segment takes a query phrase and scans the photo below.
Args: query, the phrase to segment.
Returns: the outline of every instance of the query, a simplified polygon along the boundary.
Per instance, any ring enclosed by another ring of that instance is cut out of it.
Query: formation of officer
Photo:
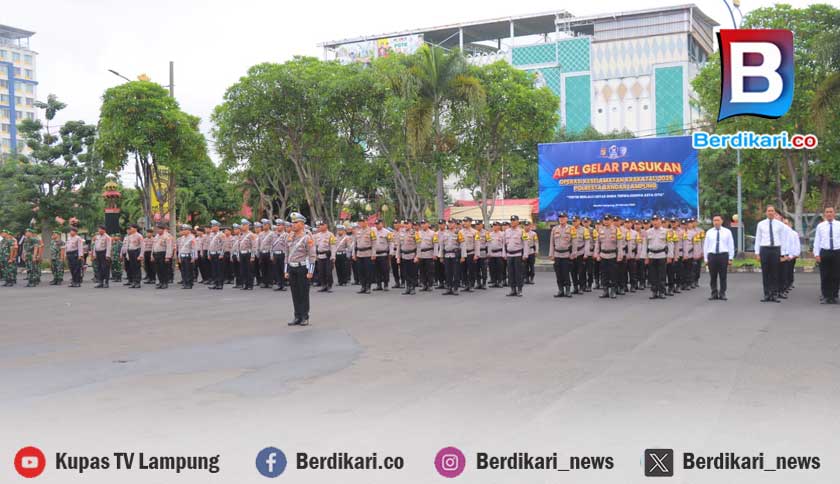
[[[760,302],[770,302],[779,303],[786,299],[793,288],[793,273],[796,259],[800,256],[801,250],[800,236],[791,226],[790,222],[785,220],[775,209],[774,205],[767,205],[765,212],[766,217],[757,223],[755,241],[755,254],[761,265],[762,273],[763,297]]]

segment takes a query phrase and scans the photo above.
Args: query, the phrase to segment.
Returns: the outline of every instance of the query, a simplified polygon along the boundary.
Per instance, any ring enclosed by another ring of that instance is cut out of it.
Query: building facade
[[[368,61],[373,57],[389,54],[379,45],[400,45],[403,52],[411,52],[411,46],[426,43],[463,51],[471,63],[479,65],[502,60],[534,74],[536,84],[547,87],[559,97],[561,123],[569,133],[577,133],[591,126],[603,133],[626,130],[637,136],[651,136],[681,134],[696,127],[701,116],[691,101],[695,96],[690,82],[714,49],[713,30],[717,23],[692,4],[578,18],[565,10],[538,14],[473,22],[323,43],[325,58],[348,62]]]
[[[34,34],[34,32],[8,26],[0,25],[0,156],[6,156],[23,151],[22,141],[19,136],[17,125],[26,119],[36,119],[38,110],[35,106],[37,95],[36,59],[38,54],[30,49],[29,40]]]

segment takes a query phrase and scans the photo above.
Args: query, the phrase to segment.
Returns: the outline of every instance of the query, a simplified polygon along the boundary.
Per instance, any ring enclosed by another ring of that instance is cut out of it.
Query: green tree
[[[461,169],[461,186],[470,190],[474,199],[478,200],[486,224],[492,216],[504,173],[534,171],[536,164],[537,144],[551,140],[559,120],[557,113],[560,100],[547,88],[535,88],[532,75],[501,61],[483,67],[471,69],[471,75],[478,79],[485,94],[483,102],[477,103],[470,109],[461,110],[454,118],[457,124],[458,136],[461,141],[457,149],[458,162]]]
[[[16,220],[18,224],[27,224],[29,217],[35,219],[39,226],[44,240],[48,240],[56,223],[56,216],[65,220],[79,215],[78,210],[91,198],[98,197],[104,178],[104,174],[101,163],[92,150],[96,137],[96,127],[80,121],[69,121],[56,130],[50,125],[57,113],[67,106],[51,93],[45,102],[37,102],[35,106],[44,111],[46,125],[39,120],[24,120],[19,126],[19,131],[31,153],[9,160],[0,167],[0,190],[3,199],[0,220]]]
[[[136,184],[143,196],[143,210],[147,226],[152,222],[152,192],[157,193],[161,205],[168,204],[172,192],[162,190],[162,180],[170,181],[162,169],[167,168],[177,184],[179,175],[191,164],[207,158],[206,143],[198,128],[199,119],[181,111],[177,102],[162,86],[149,81],[139,80],[130,82],[108,89],[104,95],[100,113],[99,132],[96,148],[103,158],[108,169],[121,170],[132,162],[136,176]],[[174,225],[177,221],[173,215],[169,222]],[[169,210],[174,215],[174,204]]]
[[[443,216],[444,204],[444,177],[448,169],[447,162],[454,151],[457,141],[453,133],[450,121],[457,110],[476,105],[482,101],[484,93],[477,78],[468,74],[468,67],[465,59],[461,52],[447,52],[436,46],[423,45],[418,52],[419,58],[412,68],[412,73],[419,85],[419,100],[411,110],[409,136],[414,152],[426,155],[436,171],[436,207],[438,219]]]

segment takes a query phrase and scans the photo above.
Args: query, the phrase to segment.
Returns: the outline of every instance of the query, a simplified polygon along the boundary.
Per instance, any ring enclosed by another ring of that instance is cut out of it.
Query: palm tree
[[[478,79],[468,74],[468,66],[464,57],[459,51],[448,52],[437,46],[424,45],[418,52],[418,58],[412,69],[413,74],[419,86],[419,101],[410,114],[410,142],[416,151],[430,152],[436,171],[437,192],[436,197],[436,209],[438,218],[442,218],[444,209],[443,164],[443,156],[452,150],[453,141],[447,132],[447,123],[452,109],[467,108],[477,105],[483,98],[483,90]]]
[[[830,113],[834,111],[840,102],[840,29],[823,34],[821,39],[816,44],[818,48],[818,58],[829,73],[825,79],[818,85],[812,103],[812,113],[819,129],[824,130],[825,122]]]

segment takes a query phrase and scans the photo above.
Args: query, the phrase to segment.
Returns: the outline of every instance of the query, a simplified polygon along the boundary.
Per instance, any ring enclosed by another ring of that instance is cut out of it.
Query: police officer
[[[158,278],[158,284],[156,284],[156,289],[167,289],[169,281],[168,267],[170,264],[174,245],[174,241],[166,229],[164,224],[160,223],[157,226],[157,234],[154,239],[151,258],[155,265],[155,273]]]
[[[389,256],[391,252],[391,243],[393,236],[391,232],[383,227],[383,223],[382,219],[376,219],[376,227],[374,231],[376,235],[373,248],[374,252],[372,257],[376,270],[376,277],[377,287],[373,290],[378,291],[388,291],[389,279]]]
[[[338,286],[345,286],[349,283],[351,271],[350,268],[350,251],[352,244],[352,237],[347,234],[346,226],[342,224],[336,226],[337,233],[335,251],[335,261],[336,275],[338,282]]]
[[[476,232],[472,227],[472,219],[469,217],[465,217],[462,222],[462,226],[458,233],[461,244],[460,266],[461,282],[464,292],[471,292],[473,286],[476,278],[476,253],[477,247],[476,236]]]
[[[246,219],[242,219],[240,223],[240,229],[241,233],[239,243],[239,254],[242,284],[242,290],[253,290],[254,284],[254,278],[253,271],[257,256],[258,244],[258,236],[250,230],[250,222]]]
[[[182,289],[192,289],[194,278],[193,262],[198,260],[198,243],[195,236],[192,234],[190,225],[185,224],[181,226],[181,235],[177,240],[178,265],[180,269]]]
[[[126,268],[127,278],[129,282],[129,288],[141,288],[141,265],[144,256],[143,252],[143,248],[145,240],[139,232],[139,228],[136,224],[132,224],[128,227],[126,236],[123,245],[125,252]]]
[[[375,258],[373,254],[374,247],[374,243],[377,239],[377,231],[369,227],[366,219],[363,216],[359,221],[359,226],[355,235],[353,243],[353,257],[354,261],[358,262],[358,273],[361,287],[358,294],[370,294],[372,281],[375,276],[373,266]]]
[[[528,237],[529,255],[526,263],[524,280],[525,284],[534,284],[535,274],[535,266],[536,256],[539,251],[539,246],[538,235],[535,229],[535,224],[532,224],[529,220],[525,220],[524,223],[526,233]]]
[[[78,228],[72,225],[69,230],[69,235],[65,244],[65,253],[70,271],[71,275],[71,282],[70,287],[80,287],[82,280],[81,276],[82,264],[82,258],[84,254],[84,240],[78,234]]]
[[[446,289],[445,280],[445,273],[444,262],[442,258],[436,256],[435,267],[435,278],[438,284],[435,289]],[[439,238],[441,232],[447,229],[446,223],[443,219],[439,219],[435,231]],[[437,254],[438,250],[435,251]]]
[[[554,297],[560,298],[565,297],[569,298],[572,297],[570,286],[571,286],[570,276],[572,267],[572,261],[577,255],[573,241],[577,237],[576,229],[568,224],[568,217],[566,213],[560,213],[558,216],[558,224],[553,227],[550,234],[549,243],[549,258],[554,262],[554,269],[558,291]]]
[[[309,285],[313,277],[316,255],[315,243],[312,236],[305,229],[306,218],[301,213],[293,212],[290,216],[293,227],[293,231],[288,239],[288,251],[285,264],[284,277],[288,280],[294,307],[294,319],[287,324],[291,326],[298,325],[304,326],[308,325],[310,316]]]
[[[420,234],[416,230],[415,224],[405,220],[401,231],[397,235],[395,242],[396,262],[400,267],[400,271],[405,288],[403,295],[414,295],[417,284],[417,265],[419,261],[418,246],[421,240]]]
[[[504,235],[502,231],[502,225],[498,222],[493,222],[488,237],[487,247],[489,258],[490,280],[490,287],[497,288],[501,288],[503,277],[503,239]]]
[[[483,290],[487,290],[488,270],[488,262],[489,252],[488,245],[490,241],[490,232],[484,228],[484,220],[478,220],[475,222],[476,240],[476,289]]]
[[[662,227],[662,221],[658,215],[654,215],[652,219],[653,227],[646,230],[642,238],[642,243],[640,252],[644,258],[645,264],[648,267],[652,294],[649,299],[666,299],[665,292],[666,266],[668,255],[668,230]]]
[[[462,243],[458,225],[455,219],[450,219],[448,227],[444,230],[438,233],[438,257],[443,261],[445,278],[446,290],[442,295],[458,295],[459,277],[459,273],[460,265],[459,261],[462,251],[461,247]]]
[[[600,297],[616,299],[617,294],[616,290],[617,282],[617,275],[616,264],[621,258],[619,251],[620,232],[617,227],[613,227],[613,222],[620,220],[618,217],[613,218],[605,214],[603,222],[598,231],[594,254],[595,258],[600,264],[603,293]]]
[[[275,219],[275,235],[272,242],[271,250],[271,254],[273,266],[273,272],[275,279],[276,286],[273,291],[285,291],[285,254],[287,250],[287,242],[289,234],[287,227],[291,228],[291,223],[280,219]]]
[[[316,270],[321,288],[318,292],[330,292],[333,284],[332,268],[336,257],[336,252],[337,240],[335,236],[328,228],[327,224],[323,221],[316,221],[317,232],[313,236],[316,253]]]
[[[418,259],[420,278],[422,285],[421,292],[427,292],[431,291],[434,285],[435,273],[435,264],[437,260],[438,246],[438,236],[436,232],[431,229],[427,220],[421,220],[421,228],[418,233],[419,237],[418,247]]]
[[[529,259],[531,244],[531,238],[528,233],[519,226],[519,217],[515,215],[510,217],[511,227],[505,230],[503,240],[503,256],[505,257],[508,273],[508,282],[511,289],[507,296],[512,296],[521,297],[522,293],[525,276],[524,271],[525,265]]]
[[[153,263],[152,256],[155,234],[155,230],[151,227],[146,230],[146,235],[143,240],[142,255],[143,264],[145,271],[145,278],[142,282],[149,284],[154,284],[156,279],[155,270],[155,264]],[[79,252],[80,258],[83,254],[83,250]]]
[[[231,260],[232,271],[234,278],[234,289],[242,289],[242,279],[240,257],[241,225],[236,223],[232,224]]]
[[[211,226],[206,244],[208,261],[209,261],[211,282],[208,289],[215,290],[222,290],[224,285],[224,276],[223,265],[225,234],[221,230],[221,224],[215,220],[211,220],[210,224]]]
[[[92,243],[93,249],[97,262],[97,269],[98,283],[94,288],[108,288],[110,275],[110,263],[112,255],[112,238],[107,234],[105,225],[98,226],[98,233],[94,238]]]

